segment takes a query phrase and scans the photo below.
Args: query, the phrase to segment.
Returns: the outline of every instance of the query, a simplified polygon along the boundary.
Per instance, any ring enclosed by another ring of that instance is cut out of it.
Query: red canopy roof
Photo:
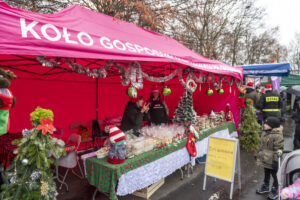
[[[13,67],[23,70],[34,69],[33,66],[41,66],[40,62],[37,61],[35,56],[60,57],[76,58],[75,62],[80,64],[88,68],[101,68],[109,60],[113,60],[119,63],[128,63],[128,61],[138,61],[142,67],[143,71],[151,75],[158,76],[163,72],[168,74],[180,66],[185,67],[189,66],[202,71],[232,76],[241,80],[243,76],[243,72],[242,68],[229,66],[221,62],[208,59],[192,51],[170,37],[149,31],[134,24],[122,21],[100,13],[95,12],[75,4],[55,14],[43,14],[26,11],[10,7],[5,2],[0,2],[0,67]],[[67,69],[71,69],[67,64],[61,64],[60,68]],[[117,69],[109,71],[113,73],[118,73]]]

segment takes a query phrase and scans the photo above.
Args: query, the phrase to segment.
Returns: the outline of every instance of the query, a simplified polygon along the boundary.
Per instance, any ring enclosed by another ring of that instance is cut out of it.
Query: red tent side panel
[[[54,125],[58,128],[63,128],[64,133],[63,138],[65,139],[70,135],[69,126],[75,122],[87,122],[90,126],[91,120],[96,119],[96,80],[85,76],[74,74],[65,74],[54,77],[48,76],[44,78],[39,77],[18,71],[14,71],[19,77],[12,81],[10,88],[16,99],[16,106],[12,108],[10,113],[11,121],[11,127],[10,132],[18,132],[25,128],[32,128],[30,120],[30,113],[38,106],[53,110],[54,114]],[[127,87],[121,86],[121,79],[118,77],[113,78],[99,79],[99,119],[104,119],[107,117],[119,117],[123,115],[123,112],[129,98],[126,94]],[[208,98],[205,91],[209,88],[209,84],[202,84],[200,92],[199,85],[194,95],[194,106],[198,114],[208,113],[212,109],[217,112],[225,109],[226,104],[230,102],[236,122],[238,119],[238,109],[237,104],[238,92],[235,86],[232,86],[232,93],[229,92],[229,86],[223,83],[224,94],[220,95],[214,90],[214,94]],[[184,90],[178,79],[174,79],[166,83],[172,89],[172,94],[165,99],[170,111],[170,116],[173,116],[175,109],[179,102]],[[152,88],[153,83],[144,80],[144,88],[139,93],[143,95],[145,100],[149,98]]]

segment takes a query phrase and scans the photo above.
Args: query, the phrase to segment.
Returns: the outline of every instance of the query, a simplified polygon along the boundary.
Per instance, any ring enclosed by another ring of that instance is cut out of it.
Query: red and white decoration
[[[111,125],[108,127],[109,131],[109,139],[112,144],[114,144],[120,142],[124,140],[126,140],[125,134],[117,127],[115,125]]]

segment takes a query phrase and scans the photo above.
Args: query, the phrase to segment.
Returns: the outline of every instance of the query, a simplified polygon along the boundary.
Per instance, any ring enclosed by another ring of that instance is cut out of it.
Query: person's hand
[[[149,110],[149,108],[150,104],[148,103],[144,105],[143,106],[141,110],[142,113],[150,111]]]
[[[289,194],[288,190],[284,189],[283,189],[281,193],[282,194],[280,194],[282,199],[288,199],[289,198]]]

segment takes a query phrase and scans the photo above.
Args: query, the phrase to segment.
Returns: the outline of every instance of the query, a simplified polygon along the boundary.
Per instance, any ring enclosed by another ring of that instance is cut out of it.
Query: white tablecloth
[[[132,193],[136,191],[144,188],[150,185],[171,174],[177,170],[190,162],[190,157],[188,152],[186,148],[183,148],[148,164],[142,166],[126,173],[121,176],[118,183],[117,191],[117,195],[124,196]],[[206,138],[196,143],[197,153],[197,157],[201,157],[207,154],[208,142],[208,138]],[[212,136],[231,137],[238,134],[234,133],[230,136],[228,129],[225,129],[212,134]]]

